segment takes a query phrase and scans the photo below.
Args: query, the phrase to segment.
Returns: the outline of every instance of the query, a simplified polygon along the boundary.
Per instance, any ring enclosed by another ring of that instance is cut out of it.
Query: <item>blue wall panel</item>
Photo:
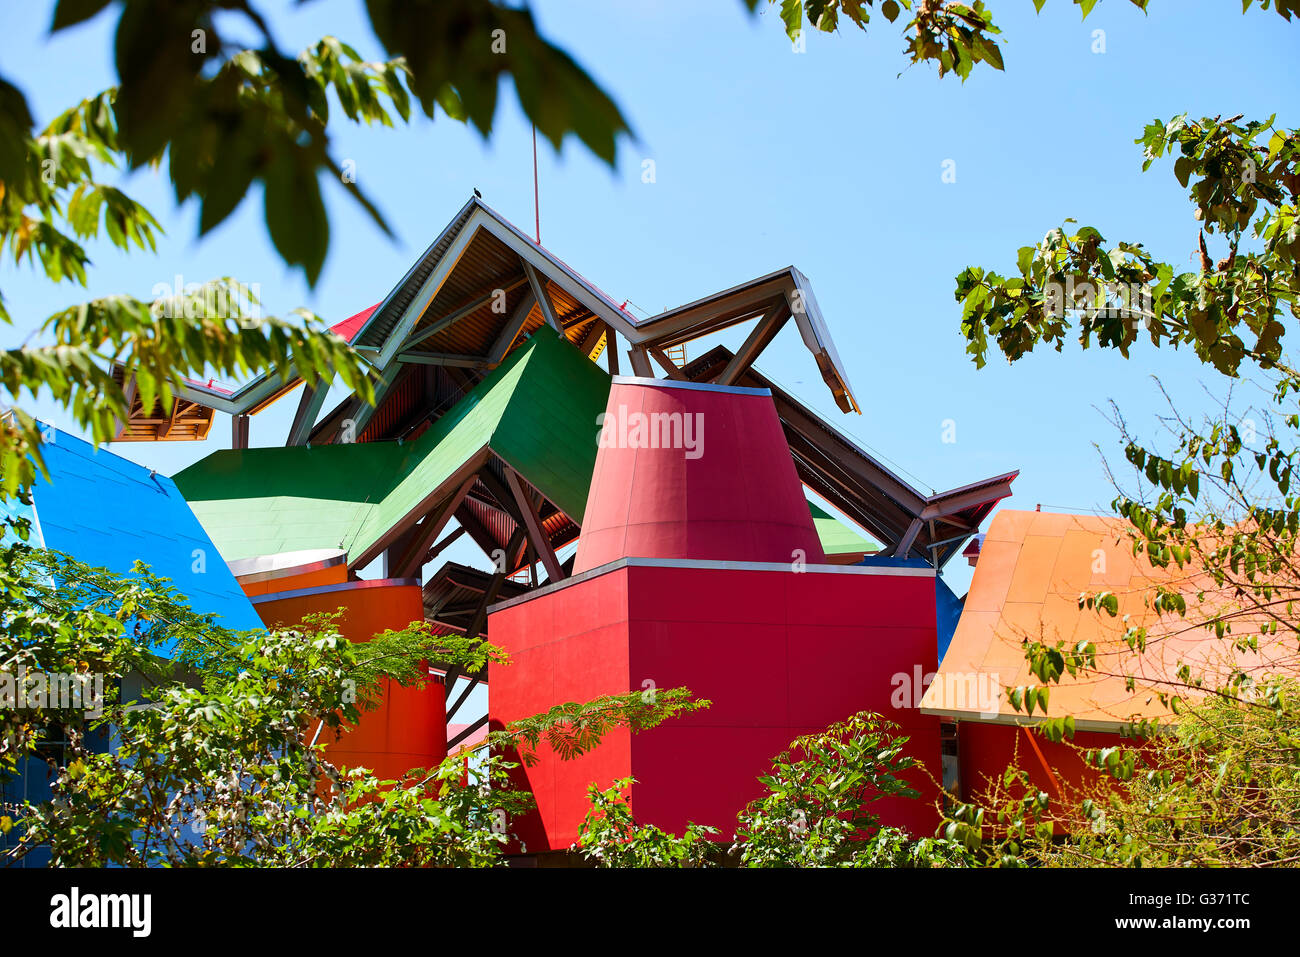
[[[66,553],[83,562],[127,576],[136,560],[147,563],[155,574],[169,579],[199,613],[215,613],[219,624],[232,629],[261,629],[262,623],[218,551],[171,480],[62,431],[51,430],[42,451],[50,479],[39,478],[33,490],[36,515],[45,547]]]

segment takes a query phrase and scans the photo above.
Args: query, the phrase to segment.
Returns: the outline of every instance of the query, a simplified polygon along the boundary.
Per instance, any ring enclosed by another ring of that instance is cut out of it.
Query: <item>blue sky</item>
[[[1167,164],[1143,174],[1135,138],[1153,117],[1244,113],[1296,127],[1300,26],[1223,0],[1154,0],[1146,17],[1124,0],[1105,0],[1085,22],[1067,0],[1051,0],[1037,17],[1029,0],[996,0],[990,5],[1005,36],[1005,74],[979,68],[965,85],[923,66],[906,69],[898,25],[810,37],[806,53],[794,54],[774,11],[751,18],[738,0],[610,2],[543,0],[533,7],[544,32],[569,51],[613,94],[636,132],[611,171],[570,141],[559,155],[540,145],[542,243],[606,291],[653,313],[793,263],[809,276],[863,408],[862,417],[841,415],[790,326],[759,367],[928,491],[1020,468],[1011,507],[1103,507],[1113,496],[1096,447],[1116,458],[1116,434],[1100,411],[1113,398],[1139,432],[1152,432],[1161,404],[1154,374],[1191,410],[1224,385],[1190,356],[1139,348],[1130,360],[1075,348],[976,370],[965,354],[952,280],[967,264],[1013,269],[1016,251],[1070,216],[1099,228],[1109,240],[1142,240],[1156,253],[1184,263],[1196,244],[1197,223]],[[398,238],[387,239],[339,188],[326,188],[332,226],[329,258],[314,291],[278,260],[267,239],[259,196],[251,196],[219,230],[199,242],[194,206],[175,207],[164,179],[148,170],[127,177],[126,188],[152,209],[167,231],[156,255],[126,254],[96,244],[88,289],[51,285],[25,267],[0,264],[0,281],[16,325],[0,331],[4,346],[16,345],[50,312],[90,296],[121,292],[147,297],[157,283],[230,275],[259,284],[269,313],[305,306],[334,322],[380,300],[476,187],[503,214],[530,231],[533,215],[530,132],[507,89],[491,142],[443,117],[392,130],[335,125],[336,157],[355,160],[359,183],[384,211]],[[29,3],[6,8],[2,73],[21,84],[40,120],[113,82],[110,16],[52,39],[46,33],[53,4]],[[300,5],[265,1],[283,48],[297,49],[330,32],[379,57],[357,0],[319,0]],[[113,451],[170,474],[229,441],[229,419],[220,415],[208,443],[118,444]],[[294,403],[289,401],[252,420],[252,444],[280,444]],[[970,571],[955,561],[948,575],[960,595]],[[46,402],[35,410],[61,426],[68,421]],[[642,183],[643,160],[655,160],[656,183]],[[943,161],[955,161],[956,183],[942,182]],[[946,419],[955,421],[957,442],[941,441]],[[1105,31],[1105,54],[1091,52],[1098,29]]]

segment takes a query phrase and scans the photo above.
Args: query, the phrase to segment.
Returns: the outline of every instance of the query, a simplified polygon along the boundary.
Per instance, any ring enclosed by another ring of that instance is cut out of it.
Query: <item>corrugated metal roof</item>
[[[396,326],[404,312],[452,242],[479,204],[471,198],[397,285],[393,288],[366,322],[353,341],[353,346],[381,347]]]
[[[936,676],[920,703],[924,711],[986,721],[1022,722],[1026,715],[1014,710],[1001,691],[1008,686],[1039,684],[1024,657],[1023,640],[1096,644],[1099,670],[1065,677],[1051,688],[1048,717],[1072,715],[1080,729],[1115,730],[1134,718],[1168,718],[1169,714],[1157,696],[1180,685],[1178,670],[1185,663],[1196,674],[1225,675],[1232,662],[1261,674],[1294,668],[1294,651],[1285,641],[1260,635],[1258,656],[1233,653],[1230,641],[1216,641],[1212,631],[1187,625],[1242,604],[1206,576],[1172,565],[1160,569],[1133,553],[1126,522],[1120,518],[1003,509],[995,516],[985,537],[955,633]],[[1146,599],[1157,584],[1181,592],[1187,599],[1188,618],[1157,616]],[[1120,603],[1116,617],[1078,606],[1082,592],[1112,592]],[[1233,619],[1233,632],[1239,636],[1257,634],[1267,618],[1247,610]],[[1145,653],[1133,655],[1123,637],[1128,628],[1141,626],[1150,629]]]
[[[285,551],[334,546],[347,548],[350,562],[358,563],[399,529],[411,525],[424,514],[432,497],[485,449],[499,456],[566,514],[581,519],[596,453],[597,417],[606,408],[609,377],[548,328],[539,332],[414,441],[218,451],[175,476],[227,560]]]

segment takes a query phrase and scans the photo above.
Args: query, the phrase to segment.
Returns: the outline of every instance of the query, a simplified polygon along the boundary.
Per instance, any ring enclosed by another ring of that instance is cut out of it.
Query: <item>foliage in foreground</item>
[[[1054,796],[1035,787],[1024,769],[1014,765],[975,802],[955,808],[945,833],[966,845],[985,863],[996,866],[1135,867],[1300,867],[1300,686],[1292,679],[1268,682],[1257,696],[1245,697],[1214,696],[1187,711],[1172,725],[1150,735],[1136,748],[1078,749],[1095,776],[1090,783],[1076,787],[1061,781],[1062,792]]]
[[[898,829],[882,826],[872,806],[887,798],[916,799],[920,794],[902,778],[907,771],[923,771],[903,750],[908,738],[896,735],[897,726],[870,712],[860,712],[815,734],[801,736],[772,761],[770,772],[759,779],[765,792],[739,813],[733,843],[721,842],[717,828],[689,823],[681,837],[635,821],[626,793],[635,782],[626,778],[604,792],[594,785],[589,788],[592,808],[581,828],[576,849],[585,860],[600,867],[695,867],[735,865],[745,867],[964,867],[975,861],[961,843],[942,838],[914,840]]]
[[[0,674],[98,676],[104,683],[102,699],[30,698],[22,708],[0,710],[0,778],[20,770],[39,775],[46,760],[52,796],[5,813],[0,827],[8,836],[0,862],[9,864],[45,843],[56,866],[488,866],[498,863],[513,837],[510,822],[532,806],[531,796],[511,790],[509,773],[519,765],[503,756],[505,746],[548,744],[569,757],[587,753],[613,728],[646,728],[684,710],[707,706],[681,688],[662,691],[656,704],[638,692],[567,705],[494,735],[495,749],[472,757],[450,757],[436,768],[412,770],[400,781],[381,781],[365,769],[340,770],[331,763],[327,745],[374,704],[381,678],[412,686],[428,681],[428,658],[479,668],[485,660],[502,661],[499,650],[486,643],[465,644],[430,634],[421,623],[356,645],[340,636],[330,615],[307,619],[300,628],[235,634],[192,612],[166,581],[139,566],[135,577],[122,577],[10,539],[0,553]],[[122,701],[122,680],[142,682],[136,701]],[[169,662],[153,653],[171,648]]]
[[[1265,399],[1262,409],[1234,409],[1229,395],[1220,413],[1195,422],[1174,407],[1165,422],[1173,448],[1158,448],[1138,440],[1117,415],[1133,486],[1118,485],[1113,508],[1128,521],[1133,553],[1152,566],[1177,572],[1170,584],[1154,584],[1143,599],[1157,614],[1158,627],[1127,626],[1119,653],[1102,656],[1093,643],[1027,641],[1026,658],[1040,685],[1019,690],[1012,704],[1030,713],[1065,676],[1100,676],[1135,684],[1120,659],[1161,653],[1167,636],[1201,632],[1217,663],[1179,659],[1153,693],[1172,715],[1169,722],[1133,721],[1113,747],[1082,752],[1098,778],[1086,788],[1054,797],[1033,787],[1024,771],[1013,766],[981,801],[955,808],[946,830],[992,862],[1120,866],[1279,866],[1300,864],[1300,716],[1295,679],[1300,673],[1300,555],[1300,499],[1291,488],[1300,447],[1300,375],[1284,349],[1288,323],[1300,318],[1300,134],[1265,120],[1178,117],[1149,124],[1140,137],[1145,168],[1167,157],[1201,227],[1188,271],[1131,240],[1110,245],[1093,227],[1053,229],[1040,244],[1019,250],[1016,276],[971,266],[956,279],[968,350],[979,365],[993,345],[1013,362],[1042,345],[1061,350],[1069,339],[1128,355],[1140,344],[1191,351],[1203,368],[1234,384],[1251,375]],[[1073,719],[1066,715],[1044,721],[1039,730],[1057,743],[1073,737]],[[1113,617],[1119,613],[1115,594],[1080,595],[1080,605]]]

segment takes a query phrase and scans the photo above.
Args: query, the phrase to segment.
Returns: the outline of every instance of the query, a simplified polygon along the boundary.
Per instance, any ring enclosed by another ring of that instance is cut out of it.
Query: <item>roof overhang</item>
[[[803,342],[812,355],[839,408],[844,412],[861,412],[807,277],[793,265],[659,314],[637,324],[635,336],[628,338],[632,345],[662,349],[682,344],[747,321],[769,315],[774,307],[781,306],[793,317]]]
[[[900,558],[921,556],[939,569],[957,553],[1001,500],[1009,495],[1018,471],[1009,472],[945,492],[926,495],[758,371],[750,367],[738,380],[738,384],[770,390],[801,480],[884,545],[881,554]],[[688,364],[683,371],[693,381],[709,382],[729,365],[734,354],[724,346],[719,346]]]

